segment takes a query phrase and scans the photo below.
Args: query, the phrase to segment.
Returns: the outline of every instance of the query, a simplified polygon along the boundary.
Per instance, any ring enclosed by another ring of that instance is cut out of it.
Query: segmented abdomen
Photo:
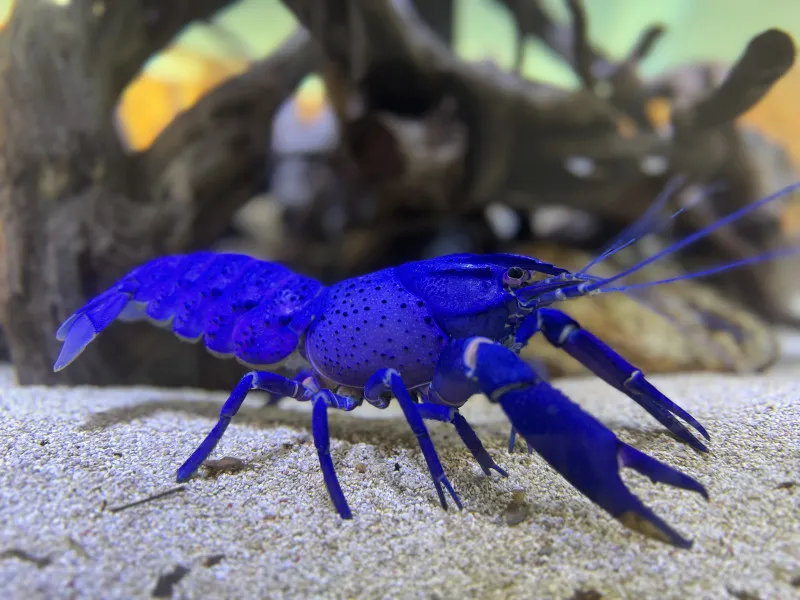
[[[80,309],[62,325],[56,336],[65,342],[55,366],[58,371],[74,360],[92,339],[115,319],[133,321],[146,319],[161,327],[168,327],[183,340],[194,342],[202,339],[210,352],[221,357],[234,357],[244,364],[255,367],[272,365],[284,359],[296,349],[299,338],[311,320],[325,288],[317,281],[294,273],[284,266],[242,255],[203,252],[187,255],[177,255],[158,258],[134,270],[105,292]]]

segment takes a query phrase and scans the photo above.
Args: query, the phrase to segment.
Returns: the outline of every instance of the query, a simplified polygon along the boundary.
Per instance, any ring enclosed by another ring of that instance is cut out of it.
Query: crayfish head
[[[513,310],[515,296],[514,292],[544,278],[552,278],[570,272],[534,258],[510,254],[455,254],[422,261],[407,263],[394,269],[395,275],[404,288],[420,299],[435,316],[438,323],[453,337],[481,335],[495,339],[494,331],[505,327],[509,309]]]

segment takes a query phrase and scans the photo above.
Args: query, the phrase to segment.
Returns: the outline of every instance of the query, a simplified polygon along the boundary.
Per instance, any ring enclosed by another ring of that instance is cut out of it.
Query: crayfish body
[[[239,255],[204,253],[158,258],[132,271],[65,321],[56,336],[64,342],[54,368],[59,371],[71,363],[96,336],[115,320],[148,320],[191,342],[201,341],[216,357],[233,357],[250,368],[222,407],[218,423],[178,472],[178,481],[188,480],[211,453],[251,389],[264,390],[275,400],[285,397],[312,402],[312,431],[328,493],[341,518],[351,518],[351,511],[339,483],[329,449],[328,409],[352,410],[365,401],[383,409],[395,397],[418,440],[442,507],[447,508],[445,490],[460,509],[462,504],[446,476],[424,420],[451,422],[483,471],[508,475],[488,454],[477,435],[457,409],[478,392],[501,405],[517,433],[578,490],[630,528],[685,549],[692,544],[666,524],[627,489],[617,471],[626,465],[658,481],[695,491],[708,498],[705,488],[693,479],[621,442],[611,431],[539,376],[517,353],[537,331],[616,388],[629,396],[680,438],[702,452],[707,449],[675,416],[680,417],[708,438],[702,426],[649,383],[642,373],[564,313],[548,305],[598,290],[603,282],[589,275],[579,275],[529,257],[510,255],[452,255],[393,267],[325,287],[278,264]],[[269,371],[287,363],[298,367],[292,380]]]

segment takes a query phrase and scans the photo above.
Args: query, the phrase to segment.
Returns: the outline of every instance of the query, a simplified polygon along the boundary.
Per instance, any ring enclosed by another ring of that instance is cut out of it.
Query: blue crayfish
[[[176,474],[179,482],[189,479],[213,450],[250,390],[263,390],[276,399],[287,397],[312,402],[312,431],[324,480],[334,507],[342,518],[352,517],[329,451],[328,409],[353,410],[364,401],[383,409],[395,397],[418,441],[443,508],[447,508],[445,489],[459,509],[463,506],[445,474],[424,420],[450,422],[485,473],[508,474],[495,463],[458,409],[475,393],[482,393],[503,409],[516,433],[578,490],[628,527],[656,539],[688,549],[693,544],[670,527],[628,490],[619,475],[620,466],[630,467],[656,481],[708,495],[701,483],[620,441],[615,434],[546,381],[517,354],[536,332],[643,407],[672,433],[701,452],[708,449],[676,417],[682,419],[709,440],[708,432],[690,415],[653,386],[640,371],[570,317],[551,305],[574,297],[630,289],[609,284],[785,193],[799,184],[725,218],[620,274],[602,280],[583,271],[574,273],[530,257],[507,254],[479,255],[459,254],[410,263],[349,279],[328,287],[279,265],[241,255],[204,252],[158,258],[138,267],[67,319],[56,334],[64,343],[53,369],[64,369],[113,320],[148,320],[189,342],[203,341],[209,352],[222,358],[234,357],[249,368],[222,407],[218,423]],[[292,380],[272,373],[279,366],[290,367],[296,375]],[[602,258],[639,239],[635,235],[614,245]],[[769,257],[762,255],[724,268]]]

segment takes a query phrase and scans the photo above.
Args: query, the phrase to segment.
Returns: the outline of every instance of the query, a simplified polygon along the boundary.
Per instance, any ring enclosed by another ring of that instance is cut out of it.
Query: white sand
[[[160,577],[181,566],[189,571],[164,597],[187,598],[600,598],[800,598],[800,368],[795,365],[765,377],[674,376],[652,378],[658,386],[706,425],[712,436],[712,454],[703,457],[673,439],[639,407],[595,378],[557,384],[634,446],[698,478],[711,492],[710,504],[691,493],[652,484],[635,473],[624,478],[646,503],[696,544],[691,551],[676,550],[632,533],[580,496],[536,456],[505,453],[507,425],[500,411],[474,400],[465,411],[499,464],[509,470],[510,478],[485,478],[449,425],[430,426],[449,477],[465,504],[465,511],[441,511],[414,438],[395,409],[381,412],[368,407],[330,417],[334,459],[355,518],[345,523],[335,515],[322,482],[305,407],[289,402],[281,409],[260,409],[262,398],[252,395],[213,456],[234,456],[246,461],[246,470],[209,477],[204,469],[181,493],[115,513],[109,509],[175,486],[174,472],[212,426],[224,396],[193,391],[17,388],[7,369],[0,372],[0,508],[0,590],[3,598],[149,598]],[[515,495],[524,497],[528,515],[513,527],[507,523],[507,508]],[[20,558],[19,550],[42,563]]]

